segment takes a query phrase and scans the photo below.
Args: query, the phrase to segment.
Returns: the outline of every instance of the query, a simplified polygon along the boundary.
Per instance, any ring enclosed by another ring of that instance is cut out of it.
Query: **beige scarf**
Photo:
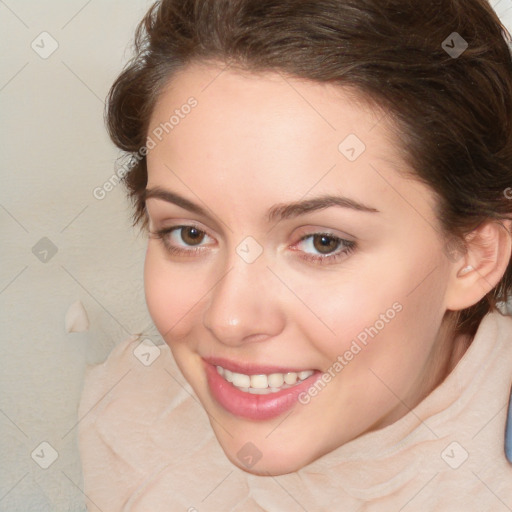
[[[207,415],[177,368],[167,345],[146,347],[134,336],[117,345],[103,364],[88,368],[79,411],[79,441],[84,477],[84,490],[89,511],[182,512],[245,512],[392,511],[495,512],[512,510],[512,467],[504,456],[504,432],[509,392],[512,382],[512,318],[493,311],[484,318],[470,347],[446,380],[409,413],[393,424],[355,439],[296,472],[276,477],[255,476],[236,467],[226,458],[211,429]]]

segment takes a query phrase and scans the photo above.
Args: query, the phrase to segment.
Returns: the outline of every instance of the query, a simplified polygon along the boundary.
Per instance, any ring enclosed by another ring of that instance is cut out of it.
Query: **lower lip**
[[[239,390],[230,383],[225,380],[218,372],[215,366],[205,363],[206,374],[211,393],[216,401],[227,411],[236,416],[256,420],[265,420],[277,417],[290,409],[297,403],[299,394],[308,389],[317,379],[321,377],[321,372],[317,372],[300,383],[288,388],[277,392],[273,392],[265,395],[253,394]]]

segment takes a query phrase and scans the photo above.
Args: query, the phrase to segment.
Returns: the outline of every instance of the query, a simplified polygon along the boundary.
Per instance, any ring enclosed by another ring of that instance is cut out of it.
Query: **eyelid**
[[[169,203],[162,199],[157,197],[151,197],[146,199],[146,212],[150,223],[161,226],[159,229],[166,227],[165,222],[180,223],[180,222],[196,224],[195,223],[201,224],[201,221],[189,220],[192,218],[201,218],[215,229],[216,232],[223,233],[223,227],[228,231],[232,231],[228,225],[214,215],[205,215],[193,213],[183,208],[178,205]],[[155,205],[150,208],[147,207],[149,201]],[[174,214],[174,208],[178,208],[179,213]],[[202,231],[208,232],[208,230],[201,228]],[[153,215],[150,214],[150,210],[153,210]],[[186,217],[179,217],[179,215],[183,215]],[[173,208],[171,211],[169,207]]]
[[[318,231],[314,231],[305,234],[298,239],[291,247],[295,250],[298,245],[306,241],[311,240],[317,236],[324,236],[338,241],[338,243],[348,249],[357,245],[356,242],[343,237],[338,236],[334,233]],[[333,253],[329,253],[324,255],[317,255],[321,258],[326,259],[338,253],[339,249],[336,249]],[[310,254],[303,251],[299,251],[306,254]]]
[[[315,225],[302,226],[302,227],[298,229],[299,233],[297,242],[310,235],[319,234],[330,236],[344,240],[348,242],[352,242],[356,243],[358,239],[354,236],[346,232],[335,229],[328,228],[322,227]]]
[[[172,219],[161,221],[149,222],[149,231],[155,233],[160,231],[173,229],[184,228],[190,227],[195,228],[202,232],[206,234],[211,238],[216,238],[211,233],[210,229],[205,227],[201,222],[193,220],[187,220],[177,218],[179,219]]]
[[[194,222],[186,223],[181,223],[177,222],[179,223],[174,223],[168,226],[164,225],[154,230],[151,230],[150,233],[154,235],[159,235],[169,237],[173,234],[182,230],[189,228],[193,228],[205,234],[205,236],[211,239],[216,241],[216,238],[209,233],[209,231],[203,228],[198,224]],[[195,246],[190,246],[188,247],[192,248]],[[196,246],[199,248],[204,246]],[[205,245],[210,245],[209,243]]]

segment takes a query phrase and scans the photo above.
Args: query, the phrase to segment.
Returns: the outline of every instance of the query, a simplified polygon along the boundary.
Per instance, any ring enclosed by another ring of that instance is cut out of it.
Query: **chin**
[[[264,460],[264,457],[253,466],[244,465],[237,457],[236,453],[226,453],[225,451],[227,457],[235,466],[248,473],[259,476],[279,476],[297,471],[306,465],[308,463],[296,461],[294,462],[291,461],[275,460],[277,458],[271,455]]]
[[[301,469],[321,456],[325,452],[303,452],[308,443],[299,441],[288,445],[280,441],[275,443],[264,437],[268,435],[268,430],[260,437],[252,442],[250,437],[233,435],[235,437],[229,437],[222,432],[217,432],[215,428],[213,430],[224,453],[233,465],[248,473],[260,476],[277,476],[295,472]]]

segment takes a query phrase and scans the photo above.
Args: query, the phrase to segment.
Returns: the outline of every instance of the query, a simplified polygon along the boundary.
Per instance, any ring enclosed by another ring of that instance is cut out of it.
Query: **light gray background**
[[[103,102],[111,84],[130,55],[129,47],[136,24],[153,1],[149,0],[54,0],[45,2],[0,0],[0,40],[3,47],[0,78],[1,148],[0,225],[3,233],[0,269],[0,307],[3,355],[0,361],[0,456],[0,511],[85,511],[76,435],[77,409],[86,365],[103,361],[114,346],[133,333],[143,332],[157,342],[159,337],[146,310],[142,277],[145,243],[130,224],[130,210],[121,185],[116,187],[101,201],[92,196],[94,188],[102,186],[115,172],[114,162],[119,154],[108,139],[103,123]],[[66,333],[63,320],[70,304],[81,299],[92,323],[88,333]],[[40,467],[30,455],[45,441],[58,452],[58,458],[47,470]],[[495,0],[491,3],[512,33],[512,0]],[[31,250],[46,236],[58,251],[44,263]],[[34,39],[42,51],[50,47],[50,39],[41,42],[41,32],[48,32],[58,45],[56,52],[44,59],[31,46]]]

